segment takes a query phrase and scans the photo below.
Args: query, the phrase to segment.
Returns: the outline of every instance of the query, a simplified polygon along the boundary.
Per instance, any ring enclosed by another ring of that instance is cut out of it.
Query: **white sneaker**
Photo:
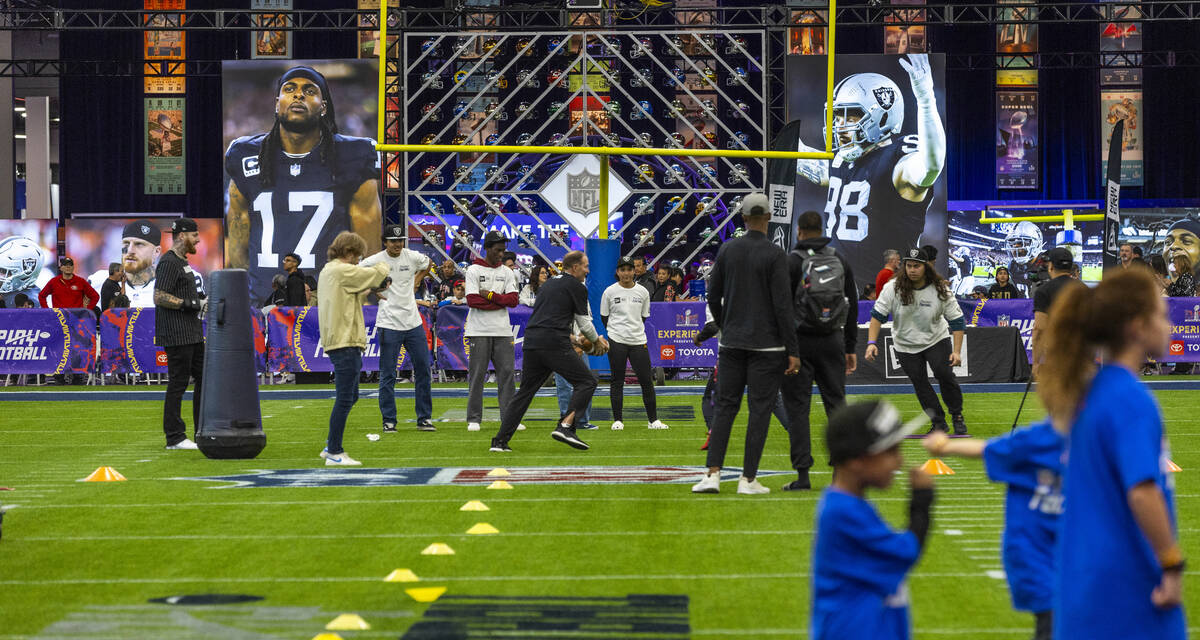
[[[708,474],[699,482],[692,486],[692,493],[719,493],[720,472]]]
[[[170,450],[198,450],[198,446],[194,441],[185,438],[184,440],[173,445],[166,446],[165,449]]]
[[[613,430],[623,430],[624,426],[623,422],[618,420],[613,422],[611,428]]]
[[[664,423],[660,420],[655,420],[655,421],[648,423],[648,429],[655,430],[666,430],[670,427]]]
[[[325,460],[325,466],[361,466],[361,462],[353,459],[343,452],[339,454],[330,454],[327,452],[323,451],[322,456]]]
[[[467,430],[471,432],[480,431],[481,428],[479,423],[475,422],[469,422],[467,426]]]
[[[526,430],[526,426],[522,423],[520,424],[518,424],[517,429],[518,431],[522,431]]]
[[[749,480],[743,476],[739,478],[737,493],[747,495],[758,495],[770,493],[770,489],[760,484],[757,480]]]

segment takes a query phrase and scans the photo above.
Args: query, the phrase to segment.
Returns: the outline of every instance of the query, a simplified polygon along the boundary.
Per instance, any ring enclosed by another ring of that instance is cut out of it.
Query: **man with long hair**
[[[380,161],[372,139],[338,135],[333,99],[324,75],[307,66],[295,66],[282,74],[275,85],[274,124],[268,133],[239,138],[229,146],[223,164],[230,179],[227,197],[226,267],[249,269],[253,297],[264,298],[273,275],[282,269],[282,258],[290,252],[299,256],[300,262],[320,271],[327,248],[338,233],[349,229],[370,240],[368,252],[377,252],[382,219],[379,189]]]

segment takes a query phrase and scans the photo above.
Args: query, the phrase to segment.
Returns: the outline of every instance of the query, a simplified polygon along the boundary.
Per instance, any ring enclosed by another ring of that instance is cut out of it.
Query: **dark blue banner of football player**
[[[837,57],[833,105],[825,105],[826,67],[825,56],[787,56],[786,68],[788,120],[802,120],[799,151],[823,151],[825,109],[832,109],[834,160],[798,160],[794,214],[812,210],[824,212],[826,234],[848,259],[862,287],[883,264],[883,252],[931,244],[941,250],[937,268],[945,273],[946,215],[946,138],[944,116],[944,55],[909,54],[905,55],[846,55]]]
[[[369,253],[378,250],[381,241],[380,158],[369,135],[375,128],[376,60],[338,60],[306,62],[226,62],[223,67],[224,122],[227,147],[223,163],[227,180],[225,266],[249,269],[253,300],[265,298],[274,274],[283,273],[282,259],[293,252],[301,257],[300,269],[315,276],[324,264],[329,243],[341,231],[352,230],[367,240]]]

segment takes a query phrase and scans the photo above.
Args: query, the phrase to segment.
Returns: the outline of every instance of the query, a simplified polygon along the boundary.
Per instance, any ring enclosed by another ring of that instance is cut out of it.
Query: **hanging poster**
[[[927,53],[926,32],[924,23],[926,19],[925,10],[921,9],[897,9],[884,16],[885,27],[884,54],[890,54]],[[924,5],[926,0],[892,0],[891,5]]]
[[[824,55],[826,51],[826,26],[793,26],[789,31],[789,53],[801,55]],[[811,10],[797,11],[793,10],[791,14],[791,21],[793,25],[824,25],[827,21],[828,11],[819,11]]]
[[[996,184],[999,189],[1038,189],[1039,161],[1037,92],[1031,91],[997,91],[996,110]]]
[[[1143,17],[1141,9],[1135,5],[1117,5],[1112,7],[1112,17],[1115,21],[1102,24],[1100,39],[1100,51],[1104,52],[1119,51],[1142,51],[1142,23],[1138,21]]]
[[[186,189],[184,150],[184,125],[185,97],[149,97],[145,99],[145,134],[144,193],[150,195],[184,194]]]
[[[292,32],[283,28],[290,26],[290,16],[285,13],[272,13],[268,11],[290,11],[293,7],[292,0],[251,0],[251,11],[265,10],[269,13],[253,13],[252,18],[254,26],[268,28],[275,27],[276,30],[251,31],[252,47],[252,59],[286,59],[292,56]]]
[[[1143,96],[1139,89],[1129,91],[1102,91],[1100,96],[1101,110],[1101,156],[1102,160],[1101,175],[1103,181],[1107,168],[1107,159],[1110,147],[1109,140],[1113,126],[1119,121],[1124,121],[1121,152],[1121,186],[1142,186],[1144,179],[1144,150],[1142,136],[1143,129],[1141,117]]]
[[[146,29],[144,33],[144,59],[150,64],[145,65],[144,92],[148,94],[182,94],[186,92],[186,84],[184,76],[185,65],[181,63],[167,63],[154,61],[182,61],[186,58],[185,32],[181,30],[168,30]],[[182,25],[183,13],[161,13],[186,9],[185,0],[144,0],[144,10],[158,12],[145,14],[144,21],[148,27],[176,27]],[[166,74],[158,73],[165,66]]]
[[[1026,0],[999,0],[1000,8],[997,15],[1001,23],[997,25],[997,53],[1006,54],[1032,53],[1038,50],[1038,25],[1033,21],[1036,17],[1036,6]]]

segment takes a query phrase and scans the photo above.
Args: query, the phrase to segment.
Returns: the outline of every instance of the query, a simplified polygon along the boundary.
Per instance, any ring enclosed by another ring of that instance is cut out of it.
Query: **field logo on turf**
[[[213,488],[389,487],[395,486],[486,486],[492,483],[491,467],[471,468],[452,467],[448,468],[404,468],[328,470],[324,468],[285,470],[265,470],[233,475],[174,478],[178,480],[195,480],[224,483]],[[707,471],[702,467],[666,466],[563,466],[559,467],[514,467],[507,479],[512,485],[533,484],[688,484],[699,481]],[[741,473],[740,469],[728,467],[722,470],[722,480],[736,480]],[[760,477],[792,473],[788,471],[760,471]]]

